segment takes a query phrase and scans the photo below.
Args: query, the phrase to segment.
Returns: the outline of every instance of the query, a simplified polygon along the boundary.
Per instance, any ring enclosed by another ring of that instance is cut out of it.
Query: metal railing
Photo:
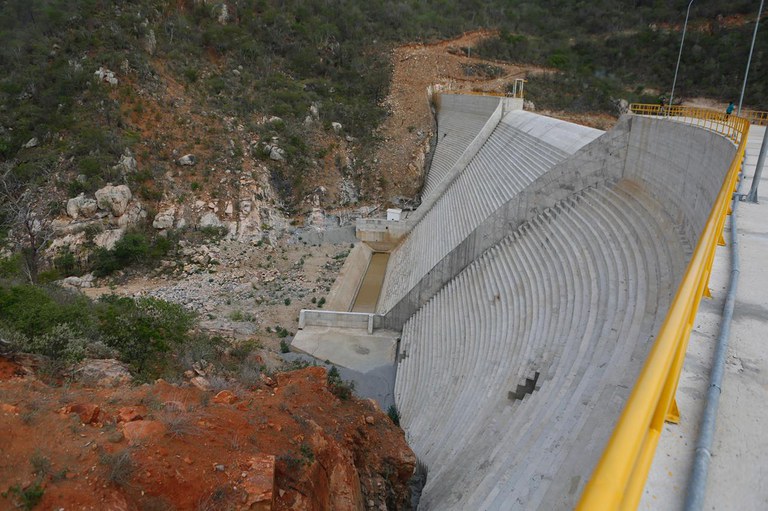
[[[762,111],[742,109],[741,113],[740,115],[748,120],[750,124],[759,125],[768,125],[768,112]]]
[[[607,445],[583,492],[577,509],[584,511],[633,510],[638,506],[664,422],[668,420],[678,422],[679,415],[674,398],[687,347],[689,336],[702,296],[708,293],[708,284],[716,247],[722,236],[722,231],[743,160],[749,127],[747,119],[700,108],[632,104],[629,111],[642,115],[670,116],[675,121],[684,122],[718,132],[734,141],[738,147],[709,215],[690,262],[661,328]]]

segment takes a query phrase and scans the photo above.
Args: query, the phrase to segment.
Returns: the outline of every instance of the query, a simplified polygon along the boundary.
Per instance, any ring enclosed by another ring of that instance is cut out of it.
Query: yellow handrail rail
[[[662,326],[608,443],[582,494],[577,509],[583,511],[633,510],[638,506],[664,421],[677,418],[677,409],[674,398],[687,347],[689,336],[701,298],[707,291],[716,247],[720,238],[742,163],[749,127],[748,119],[704,109],[687,107],[633,104],[629,106],[632,114],[668,116],[674,120],[704,127],[722,134],[735,142],[738,147],[682,280]]]
[[[768,112],[764,111],[742,109],[740,116],[746,118],[750,124],[759,125],[768,125]]]

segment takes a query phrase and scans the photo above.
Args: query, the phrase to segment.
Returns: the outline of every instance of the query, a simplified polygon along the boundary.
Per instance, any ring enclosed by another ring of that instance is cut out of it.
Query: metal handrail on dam
[[[705,109],[692,107],[631,104],[629,112],[640,115],[665,116],[675,121],[687,123],[720,133],[734,142],[738,147],[706,222],[683,278],[656,339],[608,443],[583,492],[577,509],[585,511],[600,510],[636,509],[639,502],[665,419],[677,423],[679,415],[674,397],[687,348],[689,337],[701,298],[709,293],[708,284],[717,245],[722,242],[722,232],[742,163],[750,124],[748,119]]]

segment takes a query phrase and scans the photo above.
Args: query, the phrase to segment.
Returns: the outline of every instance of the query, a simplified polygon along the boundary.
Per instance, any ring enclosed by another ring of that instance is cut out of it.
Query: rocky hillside
[[[208,391],[174,385],[161,381],[149,386],[112,388],[50,387],[30,376],[23,376],[23,369],[0,358],[0,425],[5,433],[0,436],[0,481],[4,482],[0,508],[105,510],[172,509],[206,510],[231,509],[318,510],[409,509],[410,492],[407,485],[416,462],[399,429],[371,402],[337,397],[324,369],[314,368],[279,374],[249,388],[228,385]]]

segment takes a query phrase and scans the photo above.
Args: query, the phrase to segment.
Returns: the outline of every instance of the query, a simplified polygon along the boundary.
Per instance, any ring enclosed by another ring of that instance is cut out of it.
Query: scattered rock
[[[115,75],[115,73],[104,67],[99,67],[99,69],[93,73],[98,79],[99,81],[106,82],[115,87],[118,83],[118,80]]]
[[[75,276],[67,277],[57,282],[62,286],[67,287],[79,289],[84,288],[92,288],[93,286],[94,275],[90,273],[81,277]]]
[[[37,137],[34,137],[29,140],[22,146],[25,148],[33,148],[39,145],[39,141]]]
[[[125,423],[130,422],[141,420],[143,419],[143,414],[137,408],[133,407],[123,407],[118,410],[116,421]]]
[[[137,162],[130,152],[131,151],[126,150],[126,153],[122,155],[119,161],[112,169],[123,174],[131,174],[137,172],[138,169]]]
[[[80,403],[78,404],[68,405],[61,410],[61,413],[68,415],[73,413],[78,414],[80,421],[84,424],[98,424],[101,410],[99,406],[91,403]]]
[[[193,372],[200,376],[208,376],[213,368],[212,364],[204,360],[200,360],[192,364]]]
[[[18,406],[5,403],[1,403],[3,404],[0,404],[0,409],[3,413],[14,414],[19,414],[20,410]]]
[[[365,422],[370,425],[373,425],[375,421],[373,416],[366,416],[365,418]]]
[[[123,424],[123,433],[130,445],[136,445],[148,441],[162,437],[165,433],[166,429],[165,425],[161,422],[149,420],[138,420],[124,423]]]
[[[225,465],[221,464],[214,464],[214,471],[223,472],[224,472],[225,468]]]
[[[227,390],[221,390],[213,399],[213,403],[226,404],[234,404],[238,399],[231,391]]]
[[[536,109],[535,105],[532,101],[528,100],[524,100],[523,106],[524,110],[533,112],[537,110]]]
[[[124,214],[129,202],[133,196],[128,186],[124,185],[113,186],[108,185],[95,192],[96,200],[98,208],[107,211],[111,212],[114,216],[118,217]]]
[[[271,159],[275,161],[285,161],[285,154],[286,154],[284,150],[276,146],[272,146],[272,147],[269,154],[270,159]]]
[[[181,166],[194,166],[197,162],[196,157],[192,154],[186,154],[177,160],[177,164]]]
[[[359,192],[357,188],[352,180],[347,178],[343,178],[340,184],[339,195],[339,201],[340,205],[344,206],[352,204],[357,204],[359,200]]]
[[[75,378],[79,381],[101,387],[116,387],[129,384],[133,379],[127,365],[115,359],[85,359],[74,368],[74,372]]]
[[[153,221],[153,227],[157,229],[168,229],[173,227],[174,223],[176,210],[175,207],[171,207],[158,213]]]
[[[629,108],[629,102],[625,99],[619,99],[615,101],[616,107],[616,108],[618,112],[620,115],[625,114],[628,112]]]
[[[314,120],[318,120],[319,118],[319,109],[317,104],[316,103],[312,103],[309,110],[310,110],[310,114]]]
[[[211,386],[209,381],[205,378],[201,376],[197,376],[192,378],[191,378],[190,382],[196,387],[202,391],[206,391],[210,390]]]
[[[263,373],[260,373],[260,381],[266,385],[271,387],[275,385],[275,383],[273,379],[267,375]]]
[[[341,133],[343,127],[341,123],[336,122],[332,122],[331,125],[333,129],[333,130],[337,135]]]
[[[142,204],[137,201],[133,201],[128,206],[124,214],[116,218],[116,223],[118,227],[125,229],[132,226],[141,224],[147,218],[147,213]]]

